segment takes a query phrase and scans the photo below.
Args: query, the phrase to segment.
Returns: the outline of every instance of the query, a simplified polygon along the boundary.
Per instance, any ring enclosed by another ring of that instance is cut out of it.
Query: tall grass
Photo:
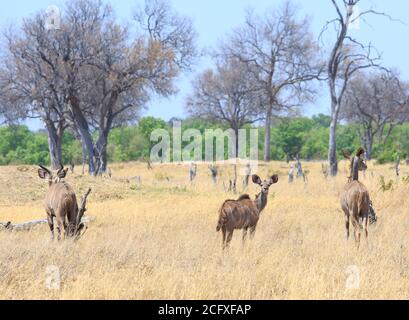
[[[304,167],[309,171],[307,185],[300,179],[289,185],[285,174],[288,170],[286,163],[273,162],[259,167],[259,175],[264,178],[273,173],[280,173],[280,181],[270,188],[269,201],[261,216],[254,239],[243,246],[240,231],[235,231],[230,250],[221,252],[221,234],[215,232],[219,207],[224,199],[239,196],[224,192],[223,180],[226,186],[233,172],[231,166],[223,166],[217,187],[213,185],[206,165],[198,166],[198,175],[191,185],[188,180],[188,165],[159,165],[148,171],[144,164],[112,165],[113,179],[84,177],[74,174],[66,179],[80,195],[90,186],[94,189],[89,198],[87,214],[95,218],[84,237],[76,243],[69,241],[51,242],[47,225],[28,232],[0,232],[0,298],[7,299],[315,299],[409,299],[409,220],[408,205],[409,185],[401,181],[388,191],[380,191],[379,176],[394,180],[394,171],[387,166],[370,165],[365,177],[361,179],[368,188],[379,218],[376,225],[370,227],[368,241],[363,241],[360,250],[356,250],[353,239],[346,241],[343,214],[340,209],[339,195],[346,181],[347,162],[341,162],[338,178],[326,180],[320,172],[321,163],[305,163]],[[35,168],[22,172],[13,167],[0,167],[0,220],[17,222],[46,216],[42,207],[42,199],[47,187],[37,176]],[[57,275],[60,279],[60,286],[50,288],[48,280]],[[356,272],[354,289],[349,286],[351,265]],[[137,187],[129,177],[140,175],[143,183]],[[253,183],[246,192],[252,196],[260,190]],[[59,272],[49,274],[50,265]]]

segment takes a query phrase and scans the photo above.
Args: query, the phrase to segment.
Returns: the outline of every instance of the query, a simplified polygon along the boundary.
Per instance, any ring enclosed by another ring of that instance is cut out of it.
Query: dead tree
[[[301,177],[302,177],[304,182],[306,182],[306,177],[304,172],[303,171],[301,162],[299,158],[299,157],[298,153],[295,158],[297,170],[296,175],[297,179]]]
[[[196,176],[197,172],[197,166],[196,164],[192,162],[189,167],[189,179],[191,183],[192,183]]]
[[[4,222],[0,222],[0,231],[4,230],[7,231],[29,231],[40,225],[47,225],[49,220],[45,219],[35,219],[37,220],[33,220],[20,223],[13,223],[10,221]],[[94,218],[87,216],[83,216],[80,222],[86,226],[90,223],[90,222],[94,220]]]
[[[209,169],[211,173],[211,176],[213,184],[216,185],[217,183],[217,181],[218,169],[216,165],[212,164],[213,165],[209,165]]]
[[[72,175],[74,173],[74,169],[75,165],[73,161],[71,160],[69,168]]]
[[[304,176],[303,175],[302,165],[299,159],[299,155],[297,154],[294,160],[296,161],[296,166],[297,170],[296,175],[297,178]]]
[[[385,144],[391,133],[394,127],[403,123],[408,120],[409,98],[407,90],[399,78],[398,74],[391,72],[380,71],[376,72],[361,72],[352,78],[346,90],[341,112],[341,116],[349,122],[357,124],[357,132],[361,139],[366,151],[365,156],[367,160],[371,160],[372,156],[373,144],[377,135],[379,144]]]
[[[328,176],[328,164],[323,164],[322,162],[321,167],[321,171],[325,178],[326,180]]]
[[[243,185],[243,189],[246,189],[248,187],[249,179],[251,175],[251,167],[249,162],[246,166],[244,174]]]
[[[237,166],[238,165],[234,164],[234,177],[233,179],[229,179],[229,187],[228,191],[231,192],[232,192],[236,193],[237,189],[236,190],[237,182]]]
[[[288,173],[288,182],[291,183],[293,182],[294,178],[294,166],[292,165],[290,165],[290,169]]]
[[[318,58],[317,47],[310,29],[310,19],[307,17],[299,19],[296,9],[288,0],[282,6],[261,16],[255,14],[253,9],[247,12],[245,23],[231,34],[223,46],[223,52],[230,57],[235,58],[246,64],[256,78],[254,82],[261,90],[264,103],[262,103],[265,122],[264,160],[269,162],[271,155],[270,145],[273,114],[281,112],[312,98],[310,93],[314,91],[311,80],[316,79],[324,68]]]
[[[337,35],[329,55],[327,63],[327,80],[331,101],[331,116],[329,140],[328,155],[329,168],[331,176],[336,176],[338,171],[338,164],[336,156],[336,131],[343,99],[348,83],[355,73],[363,69],[374,67],[379,67],[380,55],[371,45],[364,45],[356,39],[349,35],[349,30],[354,23],[358,23],[360,19],[369,14],[386,15],[372,10],[361,10],[361,13],[356,14],[357,5],[361,0],[331,0],[336,13],[336,17],[327,22],[321,32],[320,39],[323,33],[331,26],[335,28]]]
[[[400,156],[398,155],[396,160],[395,169],[396,180],[397,182],[399,181],[400,167]]]
[[[86,226],[83,222],[82,224],[82,219],[84,214],[87,209],[86,208],[87,197],[88,197],[91,191],[91,189],[90,187],[81,199],[80,205],[78,209],[78,212],[76,221],[75,230],[74,234],[77,240],[84,232],[85,232],[87,227]],[[81,231],[84,230],[84,231],[81,235]]]
[[[222,122],[230,125],[229,134],[234,144],[234,149],[230,151],[229,157],[239,157],[239,130],[247,124],[251,124],[261,120],[263,118],[260,110],[261,101],[260,100],[261,94],[255,80],[255,76],[248,70],[247,65],[234,59],[226,59],[216,62],[216,70],[206,70],[195,79],[193,83],[193,93],[188,97],[186,106],[189,115],[206,120]]]

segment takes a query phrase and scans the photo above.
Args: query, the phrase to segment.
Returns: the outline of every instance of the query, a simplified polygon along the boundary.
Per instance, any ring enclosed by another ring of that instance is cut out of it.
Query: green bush
[[[284,118],[280,120],[272,127],[271,136],[270,151],[272,160],[282,160],[291,159],[298,153],[302,159],[314,160],[327,159],[329,127],[330,118],[321,114],[311,118],[303,117]],[[47,134],[43,129],[33,133],[25,125],[0,126],[0,165],[50,163]],[[156,129],[164,129],[172,136],[172,130],[171,123],[167,123],[163,120],[152,117],[145,117],[140,120],[138,124],[116,128],[111,131],[108,141],[108,162],[122,162],[133,161],[148,157],[152,146],[157,142],[150,142],[150,133]],[[393,127],[389,138],[384,142],[375,137],[373,148],[373,157],[378,163],[395,162],[398,155],[403,159],[409,156],[409,123]],[[345,125],[339,124],[337,132],[337,148],[338,158],[342,159],[341,149],[346,149],[352,152],[361,144],[356,125]],[[63,135],[62,150],[63,163],[75,162],[81,164],[82,154],[81,143],[67,130]],[[182,132],[187,129],[198,129],[202,135],[202,154],[204,159],[205,129],[219,129],[223,131],[229,128],[228,124],[189,118],[182,121]],[[246,125],[245,129],[258,128],[258,147],[259,159],[263,158],[265,130],[264,125],[260,124],[256,126]],[[182,148],[187,145],[193,141],[183,141]],[[227,157],[227,145],[225,145],[225,154]],[[94,132],[93,137],[97,138],[97,132]]]

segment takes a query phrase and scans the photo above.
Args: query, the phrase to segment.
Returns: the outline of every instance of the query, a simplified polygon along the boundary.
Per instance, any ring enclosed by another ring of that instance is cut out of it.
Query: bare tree
[[[249,72],[246,65],[236,59],[226,59],[218,62],[215,71],[209,69],[205,71],[197,77],[193,83],[193,92],[187,99],[186,107],[189,114],[195,117],[213,121],[219,121],[227,123],[235,133],[235,156],[238,157],[238,131],[246,124],[254,123],[262,118],[260,115],[260,97],[258,88],[254,79],[254,74]]]
[[[78,0],[67,3],[58,29],[46,29],[47,15],[42,11],[32,18],[24,19],[19,32],[11,31],[5,34],[6,42],[6,50],[11,62],[8,82],[6,89],[13,88],[8,91],[11,100],[20,99],[20,107],[29,117],[28,109],[35,116],[41,116],[49,133],[50,152],[53,166],[57,168],[61,160],[61,148],[60,144],[63,130],[70,125],[79,134],[88,154],[90,172],[94,172],[93,143],[90,130],[81,101],[81,94],[86,93],[89,88],[90,82],[84,69],[89,68],[90,58],[98,52],[95,39],[101,29],[101,23],[110,11],[110,7],[102,5],[100,1],[84,0]]]
[[[222,47],[225,55],[233,57],[246,64],[250,71],[254,71],[254,80],[262,92],[265,122],[265,131],[264,160],[270,160],[270,150],[271,128],[273,112],[277,113],[289,108],[300,106],[307,99],[312,99],[314,91],[310,80],[317,79],[323,68],[319,61],[318,46],[313,40],[313,36],[310,30],[310,20],[306,17],[297,21],[295,8],[287,1],[283,6],[276,10],[267,12],[264,16],[256,16],[252,10],[248,11],[244,25],[234,30]]]
[[[112,127],[134,119],[138,112],[150,98],[152,94],[158,94],[162,96],[170,96],[177,91],[174,85],[174,80],[181,72],[189,70],[196,56],[195,39],[195,33],[190,19],[180,16],[173,11],[168,1],[158,0],[148,0],[143,8],[137,9],[133,17],[137,27],[136,38],[130,47],[128,44],[134,36],[125,28],[121,28],[112,21],[108,23],[99,40],[99,54],[92,60],[92,65],[96,66],[98,70],[93,70],[98,83],[94,87],[95,91],[93,95],[88,95],[92,100],[87,102],[91,106],[93,122],[99,134],[93,151],[97,159],[97,173],[105,172],[106,166],[108,134]]]
[[[43,117],[49,132],[57,131],[50,141],[59,139],[58,134],[69,126],[81,141],[83,148],[83,159],[88,158],[89,172],[95,174],[104,172],[106,168],[106,150],[109,132],[113,127],[136,119],[139,111],[154,94],[169,96],[177,91],[174,82],[178,75],[191,65],[196,54],[194,41],[195,33],[190,20],[173,13],[167,1],[147,0],[145,8],[135,15],[137,33],[131,34],[127,28],[116,23],[111,7],[103,4],[98,0],[75,0],[67,3],[62,13],[59,30],[47,30],[45,26],[45,12],[24,20],[21,36],[8,36],[8,52],[13,55],[14,63],[9,69],[13,71],[16,66],[24,66],[17,81],[12,82],[14,95],[3,97],[1,102],[10,103],[18,99],[25,108],[30,107],[34,115],[45,114],[48,118]],[[98,131],[98,139],[94,144],[92,130]],[[3,78],[0,84],[7,89],[11,86]],[[23,74],[33,75],[30,79],[24,79]],[[47,123],[63,126],[55,129]],[[56,150],[62,150],[56,142]],[[43,107],[34,109],[33,105]]]
[[[341,116],[350,122],[358,124],[358,132],[366,151],[366,157],[369,161],[372,157],[372,147],[375,136],[378,135],[379,143],[385,143],[393,128],[397,125],[402,123],[408,119],[409,111],[409,97],[407,89],[403,83],[399,80],[398,76],[388,72],[377,72],[369,74],[361,73],[354,77],[348,84],[342,104]]]
[[[218,168],[214,163],[208,166],[208,167],[211,173],[211,176],[213,184],[216,185],[217,183]]]
[[[192,183],[195,178],[197,174],[197,164],[193,162],[191,162],[189,166],[189,181]]]
[[[44,15],[39,13],[36,17],[24,20],[21,29],[22,36],[10,29],[4,32],[3,50],[1,59],[0,80],[0,104],[4,110],[4,115],[9,121],[27,118],[41,118],[47,131],[51,163],[53,168],[59,168],[62,162],[61,145],[64,130],[68,127],[67,116],[67,109],[65,105],[64,98],[60,91],[60,83],[58,78],[49,76],[49,65],[55,63],[55,57],[44,56],[39,45],[51,40],[43,25]]]
[[[360,0],[331,0],[333,6],[336,12],[336,17],[326,23],[321,33],[325,31],[330,25],[334,26],[337,32],[336,38],[329,55],[327,68],[328,84],[331,100],[331,118],[329,140],[328,159],[331,175],[335,176],[338,170],[338,166],[336,154],[336,130],[343,98],[349,81],[356,72],[363,69],[374,67],[379,67],[380,55],[371,45],[364,45],[356,39],[349,35],[351,24],[355,23],[359,20],[370,14],[383,14],[371,9],[362,11],[358,14],[354,14],[356,8]]]

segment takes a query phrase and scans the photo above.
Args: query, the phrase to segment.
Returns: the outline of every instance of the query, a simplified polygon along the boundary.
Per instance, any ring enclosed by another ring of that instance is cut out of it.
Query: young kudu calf
[[[268,193],[269,187],[273,184],[277,183],[278,179],[278,175],[273,175],[270,179],[262,181],[258,175],[252,175],[252,182],[261,186],[261,192],[256,196],[255,200],[251,200],[248,194],[241,195],[237,200],[226,200],[221,207],[219,213],[219,220],[216,229],[216,231],[222,230],[222,236],[223,248],[227,247],[231,240],[235,229],[243,229],[243,240],[244,242],[249,228],[250,230],[250,236],[253,237],[260,214],[267,204]]]
[[[370,202],[369,193],[366,187],[362,183],[358,181],[358,172],[368,169],[363,159],[364,149],[360,147],[357,151],[355,156],[351,159],[349,153],[345,151],[343,152],[345,157],[351,160],[351,175],[341,195],[341,207],[345,214],[345,220],[347,236],[347,240],[349,237],[349,224],[351,219],[354,230],[354,235],[357,247],[359,248],[360,238],[362,226],[363,226],[366,239],[368,235],[368,219]]]
[[[63,226],[64,228],[65,236],[70,237],[74,235],[74,233],[78,232],[77,217],[78,211],[78,207],[75,193],[71,186],[63,180],[67,174],[68,168],[64,169],[63,166],[54,174],[48,169],[40,165],[38,172],[39,177],[48,181],[49,187],[45,199],[44,204],[47,215],[47,218],[51,233],[51,238],[54,239],[54,217],[56,221],[57,237],[59,241],[61,238],[61,232]],[[66,217],[68,221],[68,226],[66,222]]]

